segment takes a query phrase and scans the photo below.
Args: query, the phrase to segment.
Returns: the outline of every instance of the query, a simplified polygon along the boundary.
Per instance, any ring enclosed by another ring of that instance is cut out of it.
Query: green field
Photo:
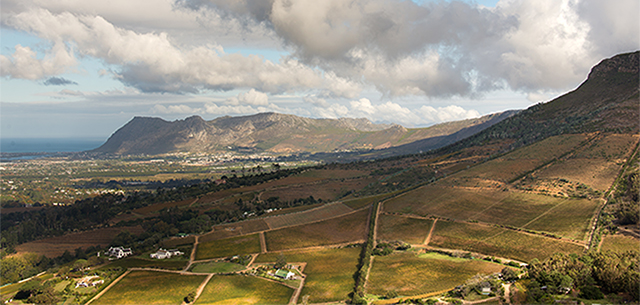
[[[182,275],[171,273],[144,271],[133,271],[125,277],[103,295],[91,304],[180,304],[184,298],[191,292],[195,291],[205,278],[205,276],[187,275]]]
[[[197,273],[228,273],[240,271],[245,269],[245,266],[240,265],[235,263],[225,262],[208,262],[204,263],[199,263],[192,265],[189,271]]]
[[[163,260],[155,259],[143,259],[134,257],[130,257],[112,261],[103,268],[108,268],[121,267],[125,269],[134,267],[147,268],[154,268],[172,270],[181,270],[188,264],[188,260],[183,258],[181,259],[167,259]]]
[[[401,296],[410,296],[431,293],[451,289],[477,274],[489,274],[500,272],[504,266],[497,264],[479,260],[457,259],[437,254],[431,254],[419,256],[412,252],[402,252],[384,256],[375,256],[370,274],[366,293],[383,296],[389,292],[395,291]]]
[[[314,251],[284,252],[285,257],[287,262],[306,262],[307,264],[303,272],[307,275],[301,297],[305,295],[309,295],[309,303],[333,302],[345,300],[349,299],[349,293],[353,291],[354,281],[353,276],[356,271],[358,262],[359,255],[361,251],[361,247],[351,247],[353,248],[331,249]],[[256,261],[261,263],[274,262],[277,260],[278,253],[269,253],[259,255]]]
[[[268,251],[275,251],[308,247],[337,244],[357,241],[366,239],[366,225],[369,209],[365,209],[354,213],[324,221],[266,232],[265,237]]]
[[[476,252],[488,255],[492,255],[520,260],[525,262],[534,259],[532,258],[544,259],[557,252],[568,253],[578,253],[583,251],[585,247],[557,239],[545,237],[507,229],[485,225],[468,223],[461,223],[439,220],[436,227],[429,246],[439,247],[449,249],[457,249]]]
[[[378,221],[378,225],[377,238],[380,240],[385,240],[390,241],[399,240],[413,244],[422,244],[427,236],[434,220],[428,219],[420,219],[383,214],[380,214]]]
[[[196,250],[196,260],[227,257],[235,255],[243,255],[255,253],[259,253],[261,251],[259,238],[259,234],[253,234],[251,235],[241,236],[218,240],[199,243]]]
[[[608,251],[608,250],[617,252],[634,251],[640,251],[640,240],[632,237],[618,234],[614,235],[609,235],[603,236],[603,240],[601,246],[601,251]]]
[[[293,289],[277,283],[250,276],[233,275],[231,276],[214,276],[205,287],[200,297],[196,300],[195,304],[287,304],[293,292]]]

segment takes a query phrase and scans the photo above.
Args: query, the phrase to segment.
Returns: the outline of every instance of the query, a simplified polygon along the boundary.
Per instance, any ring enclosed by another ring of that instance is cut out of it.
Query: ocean
[[[0,141],[0,152],[5,153],[33,153],[44,152],[48,153],[63,152],[77,152],[95,149],[104,143],[107,140],[103,138],[2,138]]]

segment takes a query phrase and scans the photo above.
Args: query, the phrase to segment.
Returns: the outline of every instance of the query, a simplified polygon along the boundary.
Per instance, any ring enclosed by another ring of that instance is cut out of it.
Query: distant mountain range
[[[276,113],[263,113],[247,116],[231,117],[227,116],[208,121],[196,116],[171,122],[159,118],[143,117],[136,117],[118,130],[101,146],[93,151],[97,152],[124,155],[133,154],[158,154],[176,152],[214,152],[233,151],[249,153],[254,152],[270,152],[276,154],[307,153],[381,149],[397,147],[431,139],[430,146],[439,147],[452,143],[486,128],[518,112],[508,111],[478,118],[440,124],[426,128],[408,129],[396,124],[375,124],[365,118],[314,119]]]
[[[417,153],[440,148],[454,151],[481,143],[497,140],[510,142],[509,149],[531,143],[547,137],[559,134],[597,131],[638,132],[640,109],[638,92],[639,82],[638,78],[640,51],[622,54],[602,61],[592,69],[587,80],[576,89],[547,103],[537,104],[523,111],[508,111],[472,119],[440,124],[426,128],[408,129],[399,125],[375,124],[365,118],[314,119],[275,113],[263,113],[247,116],[231,117],[227,116],[208,121],[196,116],[171,122],[158,118],[136,117],[118,130],[101,146],[92,152],[124,155],[131,154],[158,154],[176,152],[219,152],[232,151],[249,153],[268,152],[285,155],[298,153],[326,155],[337,152],[360,151],[349,155],[349,159],[360,159],[365,153],[367,159]],[[336,155],[327,157],[333,159]]]

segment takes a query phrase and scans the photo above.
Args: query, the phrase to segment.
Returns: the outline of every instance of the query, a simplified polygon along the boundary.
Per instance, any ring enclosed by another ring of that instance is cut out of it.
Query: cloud
[[[479,117],[480,113],[474,109],[466,110],[460,106],[452,105],[444,107],[433,107],[424,105],[417,109],[412,109],[390,101],[378,104],[374,104],[368,98],[363,98],[350,101],[347,106],[336,103],[329,104],[325,102],[313,108],[313,112],[320,117],[333,118],[348,117],[359,118],[364,117],[374,122],[391,122],[410,127],[415,126],[424,126],[444,122]],[[312,101],[311,97],[306,100]]]
[[[268,24],[303,64],[319,67],[340,77],[373,85],[382,92],[390,95],[471,96],[502,88],[527,92],[570,88],[584,79],[590,67],[603,58],[639,47],[640,28],[637,15],[627,12],[638,12],[638,1],[624,0],[613,3],[584,0],[547,0],[533,1],[501,0],[494,9],[456,1],[427,2],[421,5],[412,1],[386,0],[343,1],[287,0],[253,1],[215,0],[180,0],[177,5],[199,10],[207,9],[240,20],[251,20],[246,24]]]
[[[640,44],[640,24],[636,13],[640,7],[636,0],[622,0],[611,3],[586,0],[500,0],[494,9],[459,1],[416,2],[399,0],[324,1],[308,0],[155,0],[99,2],[75,0],[62,1],[8,0],[3,3],[2,19],[5,26],[34,34],[52,43],[44,55],[30,48],[17,45],[12,55],[0,55],[0,76],[40,81],[73,70],[77,65],[76,56],[97,58],[109,65],[109,73],[126,85],[144,92],[198,93],[204,90],[254,89],[258,92],[273,94],[288,93],[333,98],[358,99],[363,91],[374,87],[386,97],[409,96],[449,97],[454,96],[478,97],[487,92],[504,88],[529,93],[564,90],[573,87],[585,78],[590,67],[603,58],[638,48]],[[228,54],[221,46],[231,41],[235,48],[265,47],[292,52],[276,63],[257,55]]]
[[[321,72],[293,59],[285,59],[277,64],[255,55],[226,54],[220,45],[211,45],[182,48],[173,44],[167,33],[140,33],[116,27],[101,16],[77,15],[67,12],[56,14],[42,8],[23,12],[11,17],[6,23],[15,28],[34,33],[43,38],[56,42],[55,48],[60,49],[56,54],[66,54],[65,42],[76,46],[76,50],[84,56],[91,56],[121,68],[113,71],[121,82],[145,92],[159,92],[194,93],[204,89],[217,90],[227,90],[250,87],[263,92],[278,93],[294,91],[313,90],[327,91],[338,96],[344,95],[355,96],[360,89],[357,85],[347,86],[351,82],[335,76],[324,78]],[[15,78],[24,78],[33,79],[60,72],[60,68],[43,71],[33,76],[30,68],[35,65],[43,66],[48,62],[35,59],[35,53],[21,47],[13,57],[16,63],[7,74]],[[30,60],[29,65],[19,65],[23,56]],[[2,63],[11,63],[10,59],[2,57]],[[53,67],[66,67],[59,64]]]
[[[155,105],[152,109],[151,112],[155,113],[164,114],[193,114],[200,113],[203,109],[193,108],[186,105],[171,105],[167,106],[161,105],[157,104],[159,105]]]
[[[268,106],[269,102],[267,94],[259,92],[254,89],[250,89],[248,92],[239,94],[237,97],[233,97],[227,100],[226,102],[231,105],[243,105],[248,104],[246,105],[261,106]]]
[[[69,80],[62,77],[51,77],[49,78],[43,82],[43,84],[48,86],[52,85],[56,86],[65,85],[78,85],[78,83],[74,81]]]
[[[14,78],[33,80],[39,80],[52,75],[57,75],[65,72],[77,64],[76,60],[72,54],[66,50],[64,44],[59,42],[54,44],[51,50],[41,59],[37,58],[37,54],[29,47],[24,47],[20,45],[15,45],[15,52],[9,57],[0,54],[0,76]]]

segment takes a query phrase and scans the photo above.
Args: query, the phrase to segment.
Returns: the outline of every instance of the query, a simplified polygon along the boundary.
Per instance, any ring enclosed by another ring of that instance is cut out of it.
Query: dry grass
[[[80,247],[85,249],[91,246],[99,246],[104,247],[108,245],[119,232],[128,231],[135,235],[142,233],[143,229],[139,226],[133,227],[117,227],[103,228],[90,231],[66,234],[61,236],[48,238],[31,242],[20,244],[15,247],[18,253],[29,252],[36,253],[40,255],[44,255],[51,258],[62,255],[66,250],[74,254],[74,250]]]
[[[370,210],[366,209],[336,218],[310,224],[292,227],[266,232],[265,235],[268,251],[275,251],[307,247],[328,245],[360,241],[366,239],[367,218]]]

